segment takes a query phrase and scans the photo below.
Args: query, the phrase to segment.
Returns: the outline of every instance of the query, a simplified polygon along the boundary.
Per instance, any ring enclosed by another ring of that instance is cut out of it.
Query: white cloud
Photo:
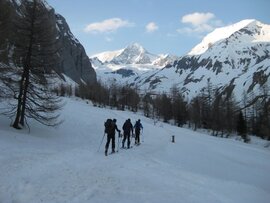
[[[112,19],[107,19],[101,22],[97,22],[93,23],[90,24],[85,27],[84,31],[88,33],[103,33],[116,31],[118,29],[122,27],[130,27],[134,26],[134,23],[128,22],[130,21],[123,20],[120,18],[110,18]]]
[[[189,26],[177,29],[177,32],[181,33],[190,34],[198,34],[206,32],[210,32],[214,30],[215,28],[223,25],[222,21],[216,18],[214,14],[209,12],[205,13],[202,13],[196,12],[194,13],[188,14],[182,17],[181,20],[182,23],[189,24]]]
[[[155,31],[159,29],[159,28],[156,24],[155,22],[151,22],[147,24],[145,28],[146,28],[146,32],[150,33]]]
[[[194,26],[198,26],[206,23],[211,19],[215,18],[215,15],[212,13],[202,13],[194,12],[196,13],[189,14],[182,17],[181,22],[184,23],[190,23]]]

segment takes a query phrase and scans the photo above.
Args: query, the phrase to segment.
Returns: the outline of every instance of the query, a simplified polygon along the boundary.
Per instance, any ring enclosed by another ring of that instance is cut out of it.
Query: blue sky
[[[166,53],[172,54],[180,56],[188,52],[201,41],[203,36],[210,32],[215,28],[232,24],[245,19],[257,19],[263,23],[270,24],[270,0],[75,0],[46,0],[50,5],[54,7],[56,11],[65,17],[74,35],[82,44],[85,48],[88,55],[110,50],[110,51],[123,48],[134,42],[138,42],[150,52],[155,54]]]

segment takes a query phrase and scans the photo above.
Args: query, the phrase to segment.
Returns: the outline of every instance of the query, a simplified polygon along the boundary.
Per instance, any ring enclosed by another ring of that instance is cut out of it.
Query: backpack
[[[134,126],[136,131],[140,131],[141,126],[140,122],[136,121],[135,126]]]
[[[133,127],[131,123],[132,122],[126,121],[123,126],[122,128],[124,132],[130,132],[132,130],[133,132]]]
[[[111,131],[112,125],[112,119],[107,119],[105,123],[104,122],[105,129],[105,133],[109,133]]]

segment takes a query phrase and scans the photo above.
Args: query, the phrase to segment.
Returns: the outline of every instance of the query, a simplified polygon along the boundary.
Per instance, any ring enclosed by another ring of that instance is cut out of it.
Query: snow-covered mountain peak
[[[100,53],[90,56],[91,59],[96,58],[103,63],[130,64],[135,64],[136,62],[135,60],[137,59],[144,54],[149,54],[140,44],[136,43],[133,43],[122,49],[114,51],[108,51]]]
[[[136,43],[133,43],[129,45],[121,52],[123,53],[120,54],[111,61],[112,63],[117,64],[151,64],[158,56],[151,54],[143,48],[140,44]]]
[[[149,53],[144,47],[137,43],[133,43],[122,49],[114,51],[109,51],[97,54],[90,56],[91,60],[92,59],[96,58],[103,63],[120,65],[135,64],[151,64],[160,56],[153,54]]]
[[[133,43],[129,45],[123,50],[125,51],[132,52],[143,53],[148,52],[142,47],[143,46],[138,43]]]
[[[234,33],[246,27],[257,27],[259,23],[259,25],[263,25],[263,24],[253,19],[246,19],[232,25],[231,25],[224,27],[215,29],[214,31],[210,33],[205,37],[203,39],[201,43],[200,43],[191,50],[188,54],[189,55],[199,55],[203,53],[214,44],[224,39],[228,38]]]
[[[169,92],[171,87],[176,84],[183,94],[188,98],[192,98],[200,94],[202,88],[206,87],[208,82],[221,91],[227,92],[232,90],[238,101],[240,101],[243,95],[243,91],[250,93],[259,94],[261,87],[265,84],[269,86],[270,78],[270,26],[255,20],[244,20],[233,25],[216,29],[205,37],[202,42],[195,47],[189,54],[178,58],[168,65],[154,72],[145,74],[137,78],[135,82],[131,83],[142,89],[146,89],[153,92]]]

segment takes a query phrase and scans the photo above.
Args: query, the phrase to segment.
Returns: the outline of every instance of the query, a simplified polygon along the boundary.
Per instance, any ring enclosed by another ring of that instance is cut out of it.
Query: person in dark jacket
[[[122,127],[124,134],[123,132],[124,137],[122,143],[122,148],[126,147],[125,146],[125,142],[127,139],[127,148],[130,148],[130,139],[131,131],[133,135],[133,126],[130,119],[127,119],[123,125],[123,127]]]
[[[140,119],[137,121],[136,122],[134,126],[135,132],[135,145],[139,145],[140,143],[140,130],[144,128],[143,127],[140,121]]]
[[[119,131],[117,132],[120,133],[120,131],[117,126],[116,123],[117,120],[115,119],[113,119],[109,127],[108,126],[107,135],[107,141],[105,147],[105,155],[107,156],[109,146],[111,139],[112,141],[112,153],[115,153],[115,131]]]

